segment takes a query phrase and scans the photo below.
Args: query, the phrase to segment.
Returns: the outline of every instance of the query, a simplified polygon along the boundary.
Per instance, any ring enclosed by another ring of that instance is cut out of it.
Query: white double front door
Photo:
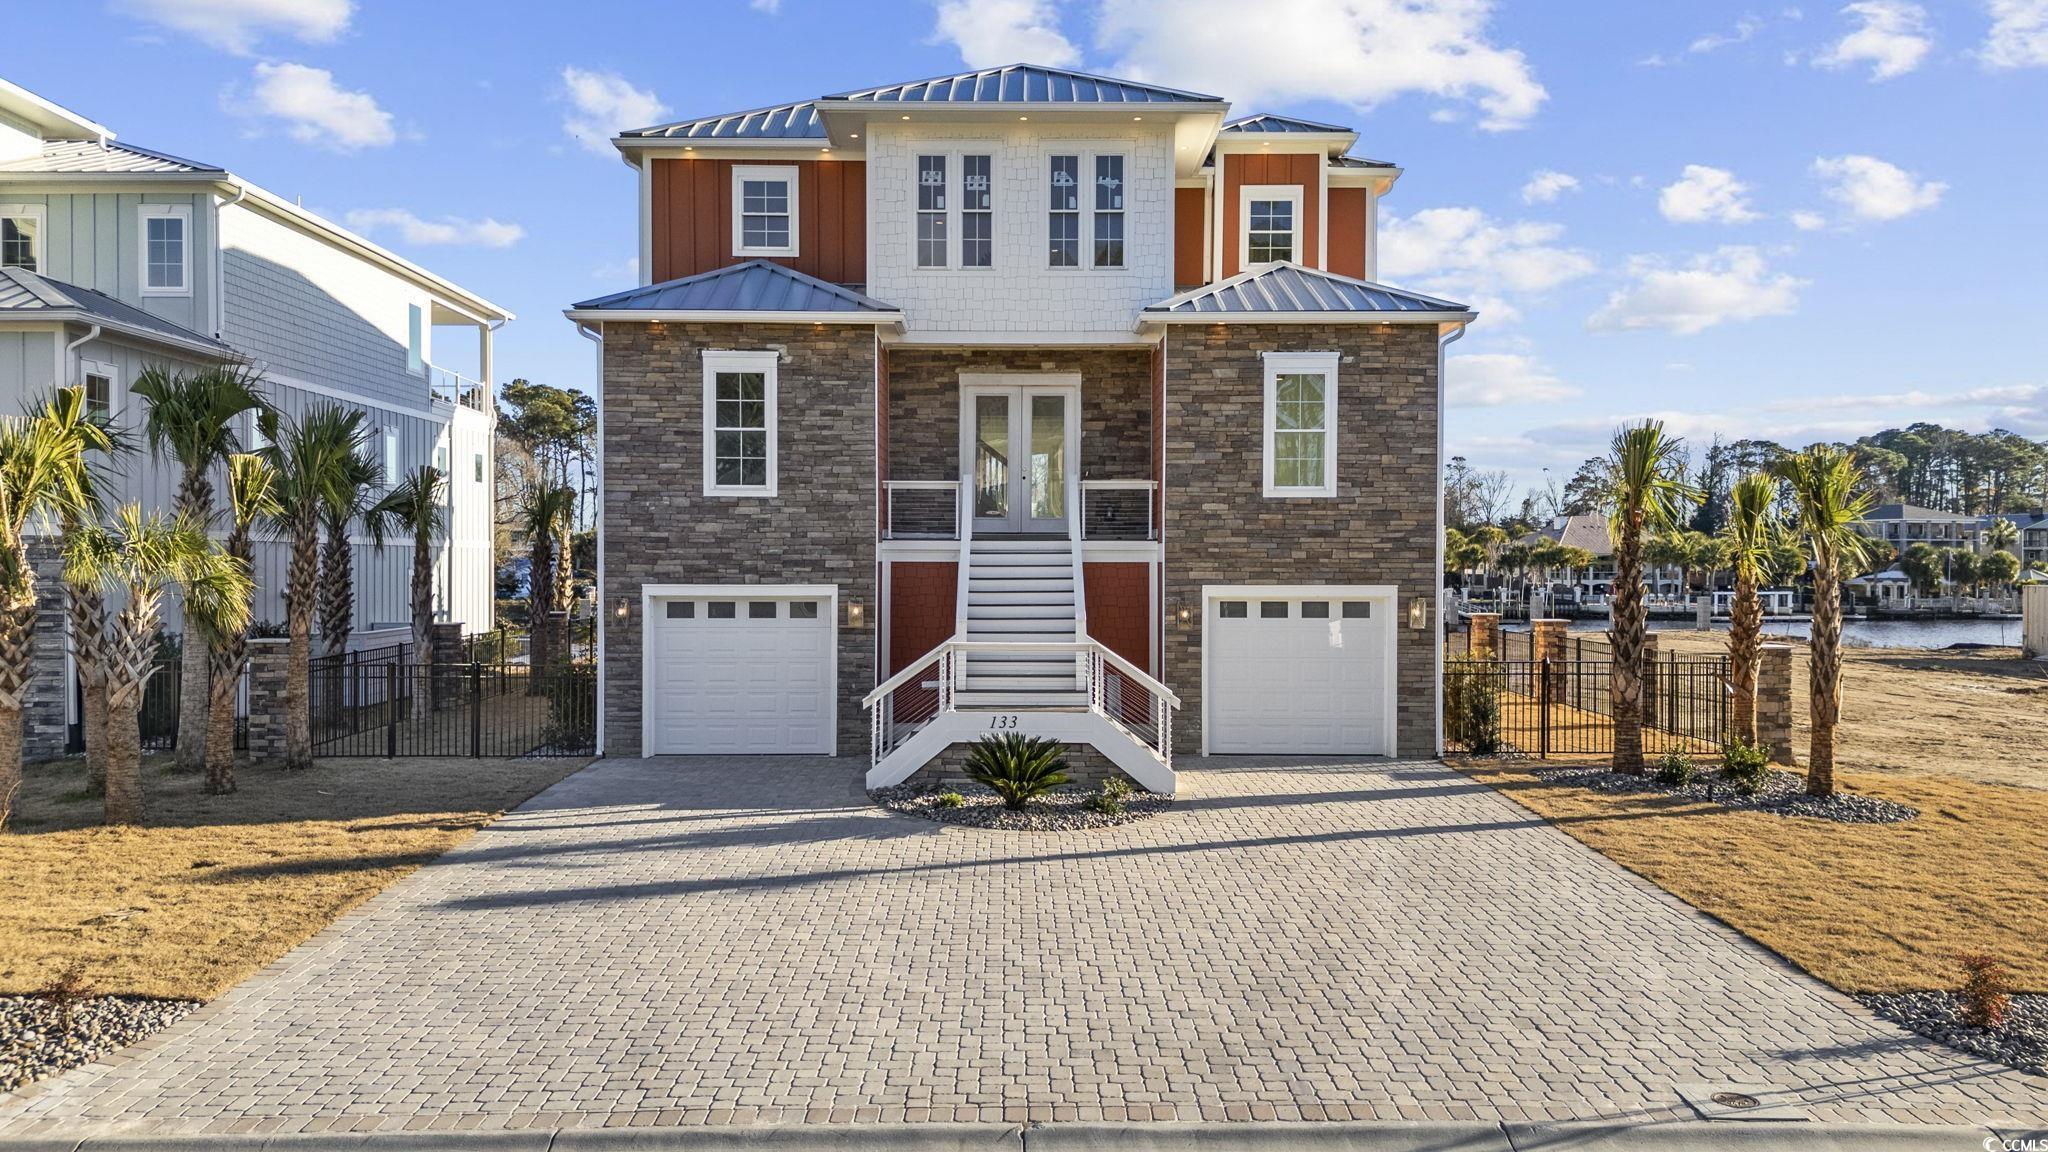
[[[966,375],[962,382],[962,470],[970,489],[973,531],[978,535],[1009,533],[1066,533],[1076,486],[1072,483],[1078,432],[1079,377],[1015,377]]]

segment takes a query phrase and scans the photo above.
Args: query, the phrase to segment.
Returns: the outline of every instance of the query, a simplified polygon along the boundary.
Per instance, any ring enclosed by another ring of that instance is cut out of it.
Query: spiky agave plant
[[[987,735],[970,747],[967,769],[968,777],[994,791],[1009,810],[1023,810],[1031,800],[1050,792],[1067,783],[1067,762],[1060,742],[1051,738],[1026,736],[1019,732]]]
[[[1859,568],[1868,562],[1877,544],[1855,526],[1874,507],[1875,497],[1863,487],[1855,453],[1838,445],[1816,444],[1777,463],[1773,473],[1790,485],[1795,508],[1793,528],[1811,558],[1814,598],[1809,661],[1810,738],[1807,793],[1826,797],[1834,792],[1834,738],[1840,715],[1842,605],[1841,584],[1845,568]]]
[[[1637,774],[1644,772],[1642,729],[1643,664],[1647,616],[1642,577],[1643,552],[1646,537],[1671,531],[1680,522],[1682,509],[1698,497],[1684,479],[1683,442],[1666,434],[1662,421],[1647,420],[1620,428],[1613,436],[1607,461],[1615,574],[1612,603],[1610,688],[1614,733],[1614,766],[1621,771]]]

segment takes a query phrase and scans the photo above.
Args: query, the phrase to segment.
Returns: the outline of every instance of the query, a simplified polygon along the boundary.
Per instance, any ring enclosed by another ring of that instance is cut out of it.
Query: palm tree
[[[1834,793],[1834,734],[1840,712],[1841,648],[1841,581],[1844,568],[1864,564],[1876,543],[1855,527],[1876,503],[1873,495],[1863,489],[1855,452],[1835,445],[1817,444],[1778,463],[1773,472],[1790,486],[1794,501],[1794,529],[1811,555],[1814,592],[1810,668],[1810,742],[1807,793],[1822,797]]]
[[[37,606],[34,569],[25,532],[32,518],[88,514],[92,497],[85,483],[84,442],[74,431],[44,416],[0,417],[0,814],[5,814],[21,784],[22,700],[33,674],[34,628]]]
[[[354,608],[352,527],[371,505],[370,490],[381,482],[381,469],[367,457],[355,456],[348,463],[340,484],[329,494],[320,511],[324,534],[318,577],[317,604],[318,628],[327,657],[344,653],[353,628]]]
[[[90,792],[100,792],[104,783],[103,751],[106,733],[106,704],[104,667],[105,599],[97,585],[65,581],[66,611],[82,703],[80,717]],[[60,388],[44,405],[40,416],[74,439],[80,471],[76,479],[83,500],[77,505],[60,510],[59,522],[62,535],[68,539],[86,522],[96,521],[105,480],[103,469],[92,461],[93,452],[111,456],[128,451],[127,439],[114,428],[110,417],[88,406],[82,387]]]
[[[387,533],[393,529],[409,537],[413,548],[410,595],[411,624],[418,681],[414,696],[424,706],[430,704],[431,682],[428,665],[434,611],[433,600],[433,548],[444,528],[445,518],[441,503],[444,478],[440,470],[424,464],[410,474],[364,514],[365,523],[372,538],[380,549]]]
[[[207,792],[218,796],[236,791],[234,732],[236,695],[246,661],[248,603],[230,600],[196,604],[187,611],[206,634],[209,647],[209,720],[205,760]],[[221,552],[248,570],[253,562],[253,525],[278,514],[275,471],[261,455],[239,453],[228,458],[229,531]],[[225,614],[211,611],[218,606]]]
[[[1611,510],[1609,528],[1613,543],[1615,571],[1610,630],[1612,653],[1610,678],[1616,769],[1631,773],[1643,773],[1642,730],[1643,661],[1647,624],[1642,575],[1643,548],[1647,536],[1670,531],[1681,519],[1681,504],[1697,501],[1697,493],[1683,480],[1685,461],[1681,440],[1667,436],[1661,421],[1647,420],[1618,429],[1612,439],[1608,462]]]
[[[274,471],[278,510],[271,520],[291,544],[285,591],[288,639],[287,675],[284,696],[287,769],[311,766],[310,685],[311,632],[317,592],[318,553],[322,512],[344,493],[367,437],[364,413],[327,403],[311,405],[297,420],[287,421],[270,411],[263,416],[263,429],[270,444],[261,453]]]
[[[246,628],[253,583],[246,564],[215,549],[200,524],[188,517],[145,512],[133,503],[118,510],[111,525],[87,524],[66,542],[66,578],[78,583],[96,583],[106,591],[125,596],[126,603],[109,630],[107,673],[108,725],[105,819],[108,824],[140,824],[144,817],[139,719],[143,695],[155,663],[163,594],[175,583],[183,588],[188,613],[228,629]]]
[[[1984,536],[1985,544],[1993,551],[2003,551],[2015,554],[2020,534],[2017,525],[2010,519],[2000,517],[1995,519],[1987,526]]]
[[[239,366],[208,367],[194,372],[172,372],[153,366],[139,374],[130,391],[149,402],[144,434],[158,458],[175,460],[182,472],[173,507],[176,513],[202,526],[211,525],[215,510],[214,469],[240,448],[235,430],[240,414],[264,409],[258,374]],[[199,771],[204,764],[204,743],[208,722],[208,657],[203,638],[186,628],[182,638],[179,716],[175,762],[180,771]]]
[[[522,514],[531,549],[529,574],[530,662],[529,694],[536,694],[542,690],[542,671],[553,666],[559,655],[554,650],[557,639],[550,616],[557,599],[555,584],[558,574],[555,552],[558,538],[558,526],[569,518],[573,511],[575,494],[573,489],[565,487],[550,488],[535,486],[529,490]]]
[[[1733,697],[1729,728],[1731,735],[1747,743],[1756,744],[1755,697],[1762,642],[1763,611],[1759,591],[1773,562],[1774,548],[1781,533],[1774,509],[1777,485],[1769,476],[1755,472],[1739,478],[1729,490],[1730,515],[1720,534],[1736,578],[1729,638],[1730,686]]]

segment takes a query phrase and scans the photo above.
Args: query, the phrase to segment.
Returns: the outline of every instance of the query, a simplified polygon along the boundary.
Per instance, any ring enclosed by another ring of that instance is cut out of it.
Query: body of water
[[[2009,646],[2017,647],[2021,641],[2022,620],[1850,620],[1844,623],[1843,635],[1846,647],[1943,649],[1958,644]],[[1810,635],[1810,622],[1805,620],[1765,620],[1765,636],[1787,636],[1805,639]],[[1652,631],[1692,631],[1695,626],[1691,621],[1653,620],[1648,623]],[[1606,620],[1581,620],[1570,623],[1569,631],[1606,632]],[[1729,629],[1727,620],[1716,620],[1712,628],[1723,633]]]

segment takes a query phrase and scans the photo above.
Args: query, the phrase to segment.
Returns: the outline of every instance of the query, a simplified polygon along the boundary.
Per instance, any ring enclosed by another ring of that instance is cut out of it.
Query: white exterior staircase
[[[959,616],[960,633],[969,644],[1064,644],[1084,637],[1072,542],[1065,539],[1043,540],[996,537],[974,541],[966,562],[965,605]],[[966,654],[956,684],[956,704],[968,708],[1087,708],[1086,682],[1074,656],[1059,652],[1003,653],[985,651]]]

